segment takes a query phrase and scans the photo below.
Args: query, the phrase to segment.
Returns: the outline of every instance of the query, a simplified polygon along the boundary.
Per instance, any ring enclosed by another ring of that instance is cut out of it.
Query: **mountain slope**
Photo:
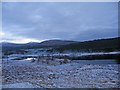
[[[48,41],[44,41],[40,43],[34,42],[32,42],[24,44],[19,44],[4,42],[2,43],[2,47],[3,51],[6,50],[20,49],[30,49],[33,48],[31,49],[36,48],[51,47],[55,47],[63,45],[72,44],[72,43],[76,43],[76,41],[72,41],[62,40],[46,40]]]
[[[120,51],[119,45],[120,37],[116,38],[102,39],[90,41],[80,42],[75,41],[59,40],[52,40],[44,41],[40,43],[32,42],[33,43],[21,44],[5,43],[2,44],[2,48],[4,52],[4,50],[8,50],[23,49],[32,49],[39,48],[48,47],[52,47],[53,49],[53,51],[61,51],[59,52],[64,51],[113,51],[118,50]]]
[[[67,50],[78,51],[109,51],[120,50],[119,45],[120,37],[116,38],[112,38],[106,39],[102,39],[90,41],[80,42],[72,44],[66,45],[64,45],[58,48],[55,48],[56,51],[63,51]]]
[[[66,45],[74,43],[78,42],[77,41],[73,41],[61,40],[49,40],[42,42],[39,44],[46,46],[53,46],[60,45],[58,46],[62,45]]]

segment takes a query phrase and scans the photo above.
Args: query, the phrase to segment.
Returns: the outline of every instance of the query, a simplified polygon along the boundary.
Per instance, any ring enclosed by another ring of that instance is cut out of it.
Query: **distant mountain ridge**
[[[44,41],[40,43],[41,45],[48,46],[61,45],[65,45],[70,44],[77,43],[77,41],[73,41],[63,40],[46,40],[48,41]]]
[[[119,47],[119,45],[120,37],[115,38],[101,39],[89,41],[80,42],[76,41],[62,40],[47,40],[40,43],[34,42],[32,42],[24,44],[19,44],[4,42],[2,44],[2,49],[5,50],[21,49],[31,49],[40,48],[47,47],[51,47],[56,51],[63,51],[67,50],[80,51],[87,51],[91,50],[96,51],[103,51],[101,50],[105,51],[120,50]]]
[[[51,47],[65,45],[75,43],[77,43],[77,41],[61,40],[47,40],[39,43],[37,42],[32,42],[23,44],[19,44],[6,42],[1,43],[3,48],[3,50],[8,49],[9,50],[14,48],[18,49],[16,48],[24,48],[22,49],[29,48],[36,48],[47,47]]]
[[[40,42],[31,42],[23,44],[12,43],[8,42],[2,42],[1,44],[4,46],[19,46],[22,45],[20,46],[25,45],[42,45],[47,46],[58,45],[62,45],[74,43],[75,43],[79,41],[75,41],[63,40],[48,40],[44,41],[39,43]]]

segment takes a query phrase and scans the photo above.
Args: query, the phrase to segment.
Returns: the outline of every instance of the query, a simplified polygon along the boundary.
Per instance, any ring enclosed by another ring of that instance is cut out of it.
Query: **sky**
[[[67,2],[3,2],[2,5],[2,31],[0,31],[0,35],[2,36],[2,41],[9,42],[18,43],[39,42],[46,40],[57,39],[64,40],[85,41],[97,39],[108,38],[117,37],[118,35],[118,3],[116,2]]]

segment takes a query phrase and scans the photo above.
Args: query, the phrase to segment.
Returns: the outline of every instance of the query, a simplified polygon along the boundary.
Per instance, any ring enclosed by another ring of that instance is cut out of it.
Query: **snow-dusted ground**
[[[69,52],[61,53],[57,53],[53,54],[53,56],[64,55],[71,56],[75,56],[73,57],[77,56],[81,56],[92,55],[100,55],[113,54],[120,54],[120,52],[119,51],[116,51],[112,52]]]
[[[8,61],[3,59],[2,65],[2,75],[3,81],[2,79],[3,87],[4,88],[26,88],[35,88],[35,87],[39,88],[43,87],[41,88],[116,88],[120,87],[119,82],[119,71],[118,67],[120,66],[119,64],[82,64],[79,62],[72,61],[72,62],[66,64],[58,65],[49,65],[41,63],[42,62],[38,63],[37,62],[31,63],[31,60],[10,60]]]
[[[2,88],[36,88],[38,87],[28,82],[24,82],[22,83],[17,83],[4,85],[3,86]]]
[[[37,52],[38,50],[36,49],[31,50],[33,51],[32,53],[30,49],[29,51],[28,49],[28,53],[24,54],[25,55],[21,54],[11,54],[10,57],[12,58],[13,57],[17,57],[30,56],[36,56],[41,55],[48,56],[46,55],[59,56],[65,56],[63,55],[70,56],[75,56],[73,57],[77,56],[81,56],[92,55],[99,55],[112,54],[120,54],[120,51],[108,52],[72,52],[68,51],[70,52],[58,53],[57,52],[50,54],[52,53],[45,52]],[[37,53],[35,53],[36,51]]]

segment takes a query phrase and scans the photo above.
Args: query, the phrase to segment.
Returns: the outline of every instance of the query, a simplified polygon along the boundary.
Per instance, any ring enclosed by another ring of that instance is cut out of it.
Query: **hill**
[[[48,41],[44,41],[40,43],[34,42],[32,42],[24,44],[18,44],[6,42],[1,43],[2,45],[3,52],[4,51],[10,50],[21,49],[33,49],[38,48],[51,47],[57,47],[62,45],[66,45],[74,43],[78,42],[77,41],[73,41],[63,40],[46,40]]]
[[[52,47],[52,50],[49,51],[57,51],[61,52],[66,51],[84,51],[82,52],[87,51],[87,52],[90,51],[88,52],[93,51],[91,52],[96,51],[108,51],[106,52],[113,51],[118,51],[118,50],[120,51],[119,45],[120,37],[118,37],[116,38],[101,39],[89,41],[79,42],[75,41],[61,40],[50,40],[44,41],[40,43],[35,42],[23,44],[19,44],[11,43],[4,42],[2,43],[2,47],[3,51],[9,50],[24,49],[30,49],[41,48],[48,47]]]
[[[41,45],[46,46],[55,46],[66,45],[76,43],[78,41],[74,41],[62,40],[46,40],[48,41],[44,41],[40,43]]]
[[[93,51],[91,52],[95,51],[99,51],[97,52],[102,51],[118,51],[119,50],[120,51],[119,45],[120,39],[120,37],[115,38],[103,39],[102,39],[90,41],[80,42],[67,45],[64,45],[54,49],[56,51],[61,51],[59,52],[66,51],[84,51],[82,52],[86,51],[90,51],[88,52]]]

